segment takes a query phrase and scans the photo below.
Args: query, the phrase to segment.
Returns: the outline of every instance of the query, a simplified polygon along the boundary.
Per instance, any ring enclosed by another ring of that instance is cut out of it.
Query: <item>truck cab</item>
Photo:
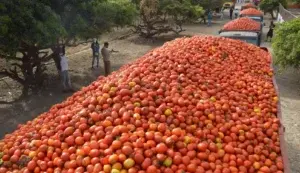
[[[261,31],[264,25],[263,18],[262,16],[261,16],[246,16],[257,22],[261,23]]]
[[[257,46],[260,46],[261,41],[260,36],[260,32],[246,31],[220,31],[219,34],[222,38],[223,37],[234,39],[241,40],[251,44],[253,44]]]

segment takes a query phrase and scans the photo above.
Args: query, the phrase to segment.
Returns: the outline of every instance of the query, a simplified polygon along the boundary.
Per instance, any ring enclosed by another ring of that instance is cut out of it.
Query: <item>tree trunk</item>
[[[274,18],[274,14],[273,11],[270,11],[270,13],[273,21]]]
[[[33,92],[37,91],[43,86],[45,79],[46,76],[44,72],[45,72],[45,66],[42,62],[42,58],[40,57],[39,56],[39,50],[37,47],[33,46],[29,46],[23,49],[23,55],[21,63],[22,64],[12,64],[14,68],[15,69],[20,68],[21,73],[22,71],[22,76],[19,76],[18,73],[13,73],[19,78],[23,78],[23,84],[22,82],[23,87],[22,94],[23,96],[27,96],[29,91],[32,90]]]
[[[55,46],[51,48],[53,52],[53,60],[55,63],[56,68],[57,68],[58,73],[59,75],[61,70],[60,61],[60,53],[65,53],[65,51],[60,49],[59,44],[55,45]]]

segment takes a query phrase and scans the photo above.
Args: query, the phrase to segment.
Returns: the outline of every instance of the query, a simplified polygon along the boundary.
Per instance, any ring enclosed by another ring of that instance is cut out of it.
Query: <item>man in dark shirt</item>
[[[234,10],[232,6],[230,9],[230,19],[232,19],[233,11]]]

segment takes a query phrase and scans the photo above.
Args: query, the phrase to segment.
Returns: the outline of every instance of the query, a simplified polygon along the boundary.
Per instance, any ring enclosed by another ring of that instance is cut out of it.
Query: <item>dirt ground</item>
[[[6,134],[11,132],[16,129],[17,124],[23,123],[36,117],[41,113],[48,110],[54,104],[58,103],[67,98],[71,94],[63,94],[59,79],[53,63],[48,64],[48,84],[39,94],[33,95],[21,101],[8,105],[0,105],[0,140]],[[276,78],[280,93],[282,111],[283,123],[286,129],[285,134],[285,141],[287,145],[290,165],[293,173],[300,173],[300,109],[299,80],[300,78],[297,71],[292,69],[288,69],[282,73],[277,73]],[[133,35],[125,39],[120,40],[115,38],[128,34],[128,30],[124,29],[120,29],[101,37],[100,42],[109,41],[110,47],[120,52],[112,54],[112,70],[116,70],[123,65],[133,61],[155,47],[162,45],[166,41],[174,39],[174,35],[167,35],[159,37],[154,40],[150,40],[142,39],[135,35]],[[72,82],[76,89],[80,89],[82,86],[86,86],[100,75],[103,75],[103,63],[100,59],[100,67],[93,70],[91,68],[91,51],[89,48],[90,45],[82,45],[75,48],[69,48],[66,53],[69,58],[70,75]],[[179,35],[181,36],[192,35],[217,35],[219,30],[228,19],[214,20],[211,28],[203,24],[191,24],[184,27],[187,30]],[[8,79],[0,80],[0,100],[11,100],[17,97],[20,93],[20,86]],[[270,47],[270,43],[263,43],[262,46]],[[266,20],[266,26],[270,25],[268,17]],[[265,27],[264,32],[265,34],[269,28]]]

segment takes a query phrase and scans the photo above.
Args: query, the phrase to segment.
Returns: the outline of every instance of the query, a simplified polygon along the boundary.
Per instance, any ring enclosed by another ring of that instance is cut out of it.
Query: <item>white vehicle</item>
[[[260,46],[261,39],[260,38],[260,32],[246,31],[220,31],[219,34],[220,36],[230,38],[244,41],[248,43],[253,44],[257,46]]]

